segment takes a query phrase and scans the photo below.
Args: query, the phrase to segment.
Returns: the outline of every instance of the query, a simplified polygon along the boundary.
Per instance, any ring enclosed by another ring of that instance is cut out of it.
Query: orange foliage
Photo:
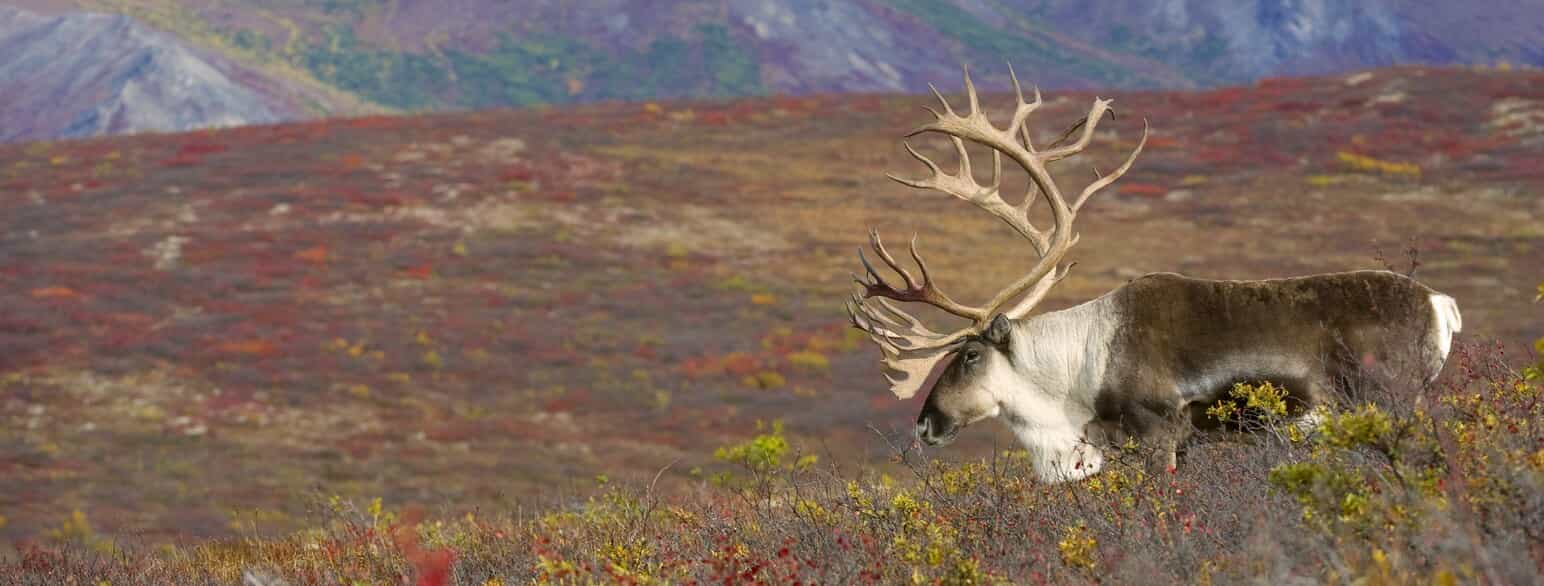
[[[434,268],[432,263],[424,263],[419,265],[406,269],[400,273],[403,277],[421,280],[426,280],[432,277]]]
[[[327,262],[329,257],[329,251],[326,245],[317,245],[317,246],[298,252],[294,256],[298,259],[309,263],[318,264],[322,264]]]
[[[1118,187],[1120,195],[1144,197],[1160,197],[1169,192],[1167,188],[1158,184],[1133,182],[1121,184]]]
[[[749,354],[741,352],[734,352],[719,357],[707,356],[690,358],[682,362],[678,369],[686,376],[693,379],[724,374],[740,377],[748,376],[760,370],[760,361]]]
[[[107,320],[116,323],[132,325],[143,325],[152,323],[156,320],[152,316],[141,313],[130,313],[116,312],[105,315]]]
[[[77,298],[81,295],[74,290],[68,287],[58,286],[51,286],[31,290],[32,297],[41,299],[46,298]]]
[[[219,345],[218,349],[223,352],[260,356],[270,356],[277,353],[278,349],[274,344],[268,341],[259,339],[249,340],[223,343]]]
[[[742,353],[732,353],[723,357],[720,363],[725,372],[734,376],[743,376],[751,374],[758,370],[758,364],[756,360],[748,354]]]

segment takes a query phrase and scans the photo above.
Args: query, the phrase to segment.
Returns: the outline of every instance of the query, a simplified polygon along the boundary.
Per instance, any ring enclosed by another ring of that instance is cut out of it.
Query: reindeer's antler
[[[1019,81],[1009,66],[1016,97],[1015,111],[1005,129],[994,126],[981,110],[975,86],[966,70],[963,78],[970,110],[958,114],[934,87],[943,111],[928,109],[936,119],[906,135],[910,137],[933,131],[949,136],[960,162],[956,173],[945,173],[937,164],[905,143],[906,150],[932,172],[926,179],[906,179],[890,175],[893,180],[912,187],[943,192],[980,207],[1008,224],[1033,247],[1040,260],[1024,275],[979,307],[962,305],[940,291],[931,279],[912,238],[910,252],[921,274],[920,282],[907,272],[884,247],[875,229],[870,232],[871,245],[884,263],[901,276],[906,288],[896,290],[881,277],[859,250],[868,277],[854,277],[865,288],[861,297],[856,295],[847,307],[854,326],[866,332],[881,348],[887,376],[896,395],[904,399],[916,393],[939,360],[961,339],[984,328],[1005,306],[1022,295],[1022,299],[1003,313],[1010,318],[1023,318],[1072,267],[1058,265],[1079,237],[1071,229],[1076,214],[1091,196],[1127,172],[1147,140],[1146,123],[1140,142],[1122,165],[1086,186],[1074,201],[1068,203],[1047,169],[1048,164],[1077,154],[1087,148],[1103,115],[1110,111],[1110,101],[1096,98],[1086,118],[1045,151],[1034,148],[1026,122],[1043,101],[1037,88],[1032,101],[1025,101]],[[944,335],[934,332],[884,299],[925,303],[974,322],[971,326]],[[1023,168],[1030,178],[1030,188],[1021,202],[1012,205],[1000,195],[1002,157]],[[990,184],[984,185],[975,180],[965,144],[967,140],[992,149],[993,173]],[[1028,216],[1036,200],[1043,197],[1049,206],[1053,224],[1045,231],[1032,224]],[[1080,130],[1075,141],[1056,147]]]

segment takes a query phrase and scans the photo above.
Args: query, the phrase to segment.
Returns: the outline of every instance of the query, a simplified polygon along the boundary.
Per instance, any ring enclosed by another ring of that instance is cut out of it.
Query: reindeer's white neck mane
[[[1117,314],[1106,296],[1074,307],[1029,318],[1015,324],[1013,376],[1019,380],[999,387],[1013,389],[998,398],[1001,416],[1030,453],[1036,473],[1045,481],[1076,480],[1096,473],[1102,464],[1101,452],[1083,441],[1083,428],[1095,415],[1095,396],[1100,388],[1108,359],[1109,344],[1117,324]]]

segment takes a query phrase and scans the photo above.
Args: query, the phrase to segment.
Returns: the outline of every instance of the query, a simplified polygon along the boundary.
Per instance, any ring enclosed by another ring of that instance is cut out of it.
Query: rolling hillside
[[[156,540],[294,529],[310,491],[449,508],[512,510],[521,503],[581,492],[597,474],[644,479],[676,460],[661,486],[689,483],[717,446],[748,437],[756,422],[777,419],[833,460],[862,461],[884,449],[866,425],[904,435],[917,408],[885,393],[873,350],[847,330],[841,305],[867,225],[898,238],[916,230],[939,279],[964,300],[982,298],[1023,268],[1014,240],[993,219],[938,194],[911,192],[884,179],[883,172],[917,173],[897,139],[920,121],[918,97],[820,96],[525,109],[268,125],[180,134],[0,145],[0,513],[0,540],[38,539],[88,520],[97,532]],[[1074,188],[1117,162],[1149,119],[1154,137],[1130,175],[1081,214],[1077,269],[1053,292],[1047,307],[1066,307],[1151,270],[1240,279],[1379,266],[1377,246],[1398,265],[1406,244],[1420,249],[1418,278],[1458,298],[1468,340],[1519,347],[1544,332],[1544,318],[1531,304],[1544,256],[1544,74],[1408,67],[1329,77],[1283,79],[1196,93],[1116,93],[1121,119],[1103,126],[1091,150],[1058,170]],[[1083,112],[1090,94],[1054,92],[1038,116],[1037,133],[1050,137]],[[977,454],[1009,440],[988,427],[973,429],[949,455]]]
[[[1418,0],[1336,0],[1321,2],[1174,0],[1155,2],[1043,0],[866,0],[765,2],[748,0],[553,1],[455,0],[18,0],[22,8],[52,14],[73,14],[83,10],[124,15],[177,37],[183,44],[242,68],[232,81],[285,99],[275,113],[287,119],[388,110],[438,111],[524,105],[787,94],[924,92],[929,82],[955,88],[959,63],[971,63],[987,87],[1006,88],[1006,61],[1046,88],[1204,88],[1284,75],[1322,74],[1404,63],[1544,65],[1539,41],[1544,9],[1526,0],[1434,6]],[[83,46],[47,71],[67,81],[94,56]],[[48,113],[39,111],[5,115],[4,121]],[[34,92],[31,100],[46,103],[46,94]]]

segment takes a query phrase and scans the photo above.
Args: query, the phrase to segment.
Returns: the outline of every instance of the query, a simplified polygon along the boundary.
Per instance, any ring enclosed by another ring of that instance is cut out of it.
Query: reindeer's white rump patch
[[[1429,297],[1434,312],[1433,327],[1433,334],[1440,353],[1440,361],[1445,362],[1450,352],[1452,335],[1461,331],[1462,324],[1461,316],[1455,300],[1448,295],[1437,293]]]
[[[1283,377],[1306,378],[1312,371],[1313,365],[1288,353],[1247,349],[1241,350],[1210,366],[1207,370],[1193,373],[1181,381],[1177,390],[1181,400],[1188,403],[1199,400],[1209,402],[1213,401],[1216,390],[1226,388],[1236,382],[1261,378]]]

